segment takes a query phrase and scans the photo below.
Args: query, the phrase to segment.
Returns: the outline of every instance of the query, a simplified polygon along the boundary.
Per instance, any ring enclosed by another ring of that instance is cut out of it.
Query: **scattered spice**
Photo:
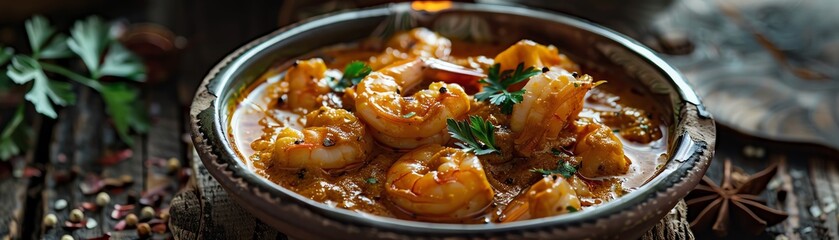
[[[153,218],[155,214],[155,210],[151,207],[147,207],[149,206],[142,208],[140,215],[140,218],[143,220],[149,220]]]
[[[765,188],[777,171],[777,163],[773,163],[765,169],[748,177],[746,181],[736,186],[732,182],[732,165],[730,159],[725,159],[723,169],[723,177],[721,186],[706,176],[700,183],[685,199],[688,206],[689,216],[693,217],[690,222],[691,229],[698,232],[709,228],[717,237],[724,237],[728,235],[730,229],[735,229],[739,232],[755,235],[762,233],[766,227],[774,225],[786,219],[788,215],[784,212],[770,208],[763,203],[758,196]],[[732,222],[728,219],[738,219]]]
[[[152,232],[153,232],[161,234],[165,233],[167,230],[167,224],[163,223],[158,223],[160,224],[154,224],[152,227]]]
[[[542,73],[544,73],[551,71],[550,70],[548,67],[544,67],[541,69]]]
[[[91,202],[83,202],[81,203],[81,207],[83,210],[90,211],[97,211],[99,208],[100,207]]]
[[[133,156],[133,151],[129,148],[127,149],[120,150],[114,151],[109,151],[105,154],[99,159],[99,163],[105,166],[108,166],[116,164],[121,162],[124,160],[129,158]]]
[[[69,230],[70,231],[82,228],[85,225],[81,222],[77,223],[74,223],[69,221],[65,221],[63,226],[65,230]]]
[[[442,94],[444,94],[448,92],[448,89],[446,87],[442,87],[439,89],[439,93]]]
[[[70,212],[68,220],[73,223],[77,223],[81,222],[84,217],[84,213],[79,209],[74,209],[70,211]]]
[[[54,209],[59,211],[64,209],[67,207],[68,203],[65,199],[59,199],[55,201],[54,205]]]
[[[103,207],[109,203],[110,203],[111,199],[108,193],[104,192],[100,192],[96,197],[96,204],[101,207]]]
[[[169,174],[176,173],[181,167],[181,163],[179,159],[177,158],[170,158],[167,162],[167,169]]]
[[[111,218],[116,219],[121,219],[133,211],[134,207],[134,205],[126,205],[114,204],[114,209],[111,214]]]
[[[85,227],[88,229],[92,229],[98,226],[98,222],[94,219],[92,218],[88,218],[85,224]]]
[[[131,213],[133,214],[128,214],[125,218],[125,222],[128,227],[131,227],[136,226],[139,221],[138,217],[135,214]]]
[[[304,169],[300,169],[297,173],[298,180],[299,179],[304,179],[306,175],[307,171],[305,168]]]
[[[57,218],[55,214],[51,213],[45,216],[42,222],[44,227],[47,228],[52,228],[56,225],[57,221]]]
[[[147,191],[143,194],[139,200],[139,203],[146,206],[158,206],[160,205],[165,194],[169,194],[169,190],[172,186],[167,184],[167,185],[160,186],[153,189]]]
[[[139,223],[141,224],[137,225],[137,232],[140,237],[145,237],[149,236],[151,232],[151,228],[148,223]]]
[[[169,221],[170,215],[168,211],[162,211],[159,215],[159,219],[160,217],[161,221],[165,223]]]

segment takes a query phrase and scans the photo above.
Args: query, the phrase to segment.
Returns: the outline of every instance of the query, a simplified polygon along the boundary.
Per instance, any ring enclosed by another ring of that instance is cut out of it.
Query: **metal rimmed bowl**
[[[579,238],[635,238],[649,229],[698,183],[712,159],[715,140],[715,123],[704,109],[695,93],[676,70],[640,44],[617,33],[594,24],[555,13],[505,6],[465,4],[452,4],[449,8],[432,13],[412,10],[410,4],[396,4],[344,12],[314,18],[279,30],[253,41],[233,52],[212,69],[198,89],[190,112],[193,140],[202,161],[210,173],[240,205],[259,218],[288,235],[305,239],[314,238],[356,239],[418,237],[442,238],[446,237]],[[669,140],[668,162],[646,184],[621,197],[586,211],[546,218],[501,224],[446,224],[409,221],[371,215],[327,206],[302,196],[269,181],[251,171],[231,146],[227,128],[230,105],[243,88],[253,83],[273,63],[292,60],[322,47],[354,41],[377,34],[383,34],[382,29],[397,29],[405,23],[451,34],[473,33],[472,39],[481,39],[481,33],[510,38],[510,30],[515,30],[516,39],[526,38],[556,46],[579,63],[621,73],[628,81],[649,91],[670,113],[666,120],[673,136]],[[464,21],[474,22],[463,26]]]

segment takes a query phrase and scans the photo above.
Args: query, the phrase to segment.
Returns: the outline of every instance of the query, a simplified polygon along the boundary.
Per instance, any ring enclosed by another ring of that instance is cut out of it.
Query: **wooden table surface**
[[[152,121],[151,129],[147,134],[134,136],[135,144],[128,147],[119,143],[115,133],[104,117],[101,99],[87,90],[81,90],[76,106],[61,109],[58,120],[37,119],[32,123],[37,131],[33,146],[24,156],[3,164],[6,168],[14,168],[7,174],[0,173],[0,239],[57,239],[67,233],[79,238],[93,238],[108,233],[115,238],[137,238],[134,229],[119,231],[113,230],[118,221],[110,217],[113,205],[96,211],[85,211],[86,217],[99,223],[94,228],[69,231],[61,227],[47,229],[42,226],[42,219],[47,214],[56,214],[61,225],[68,217],[69,211],[85,202],[93,202],[96,196],[83,194],[79,187],[91,173],[107,177],[131,176],[133,183],[121,191],[109,191],[112,203],[127,203],[129,199],[142,197],[146,192],[167,188],[157,209],[166,210],[172,196],[183,183],[176,174],[170,174],[165,163],[169,158],[176,158],[184,168],[190,166],[191,156],[186,140],[185,114],[195,87],[209,68],[230,51],[242,44],[275,28],[279,6],[275,1],[231,2],[210,3],[196,0],[178,1],[153,0],[148,2],[142,13],[135,14],[135,21],[148,21],[162,23],[189,40],[189,46],[182,54],[181,68],[175,77],[161,84],[143,86],[143,93]],[[789,238],[814,239],[839,238],[839,229],[836,200],[839,196],[839,158],[837,152],[806,145],[793,145],[768,141],[740,134],[722,126],[718,131],[717,153],[707,175],[718,181],[721,176],[721,160],[728,159],[749,173],[756,172],[772,162],[781,162],[777,178],[762,196],[768,201],[768,205],[788,212],[791,216],[785,221],[768,229],[761,237],[767,239],[782,235]],[[125,154],[128,149],[131,153],[130,157],[113,165],[102,165],[101,161],[118,153]],[[763,149],[763,157],[747,157],[744,148]],[[57,210],[55,204],[60,198],[68,202],[66,209]],[[170,234],[155,234],[155,238],[167,238]]]

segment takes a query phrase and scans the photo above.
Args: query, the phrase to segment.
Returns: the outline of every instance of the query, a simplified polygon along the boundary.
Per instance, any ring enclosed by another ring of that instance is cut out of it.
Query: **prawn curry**
[[[423,27],[397,34],[387,41],[366,40],[355,44],[329,47],[295,61],[274,65],[241,94],[231,110],[228,132],[237,152],[253,171],[275,183],[306,197],[330,206],[378,215],[418,221],[456,223],[503,223],[586,211],[636,188],[655,175],[658,167],[666,161],[667,131],[660,109],[619,77],[597,72],[577,64],[553,46],[522,40],[511,45],[470,43],[450,40]]]

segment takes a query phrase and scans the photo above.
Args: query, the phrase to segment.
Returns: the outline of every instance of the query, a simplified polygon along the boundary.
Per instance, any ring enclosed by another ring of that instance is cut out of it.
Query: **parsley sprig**
[[[576,173],[577,169],[576,167],[567,161],[559,160],[556,169],[531,169],[530,171],[535,173],[539,173],[543,175],[549,175],[558,174],[566,178],[572,177]]]
[[[491,153],[500,153],[500,149],[496,146],[494,136],[494,125],[478,116],[471,116],[467,119],[462,121],[457,121],[453,119],[447,119],[448,131],[452,137],[460,141],[461,142],[455,143],[464,150],[473,152],[477,155],[483,155]]]
[[[24,23],[32,51],[30,55],[20,54],[13,55],[12,49],[0,47],[0,67],[10,61],[5,74],[8,78],[0,77],[0,81],[10,80],[17,84],[30,86],[24,98],[35,107],[36,112],[51,118],[57,118],[57,113],[53,105],[65,106],[74,105],[76,98],[72,83],[50,78],[59,75],[95,90],[101,95],[119,136],[125,142],[130,144],[132,139],[128,135],[129,131],[145,132],[148,127],[145,111],[138,100],[140,92],[124,82],[105,83],[98,80],[106,76],[120,77],[137,81],[145,81],[145,68],[139,58],[129,51],[109,35],[109,26],[97,17],[92,17],[76,22],[70,31],[70,36],[55,31],[46,18],[38,15]],[[0,159],[6,159],[18,154],[24,143],[8,136],[16,135],[14,129],[29,127],[19,123],[24,116],[24,111],[18,110],[4,129],[0,138]],[[87,70],[85,73],[78,73],[47,60],[65,58],[75,56],[80,58]]]
[[[345,67],[343,74],[341,78],[334,81],[330,86],[334,91],[339,92],[343,92],[347,88],[351,87],[358,84],[362,79],[372,72],[372,68],[371,68],[363,62],[359,61],[353,61]]]
[[[496,63],[489,68],[487,78],[478,81],[484,85],[483,90],[475,95],[475,98],[480,101],[488,100],[492,104],[501,106],[501,112],[508,115],[512,113],[513,105],[518,103],[523,100],[524,89],[512,92],[507,90],[510,86],[528,79],[542,72],[531,66],[525,69],[523,61],[517,65],[516,70],[506,70],[502,72],[500,64]]]

